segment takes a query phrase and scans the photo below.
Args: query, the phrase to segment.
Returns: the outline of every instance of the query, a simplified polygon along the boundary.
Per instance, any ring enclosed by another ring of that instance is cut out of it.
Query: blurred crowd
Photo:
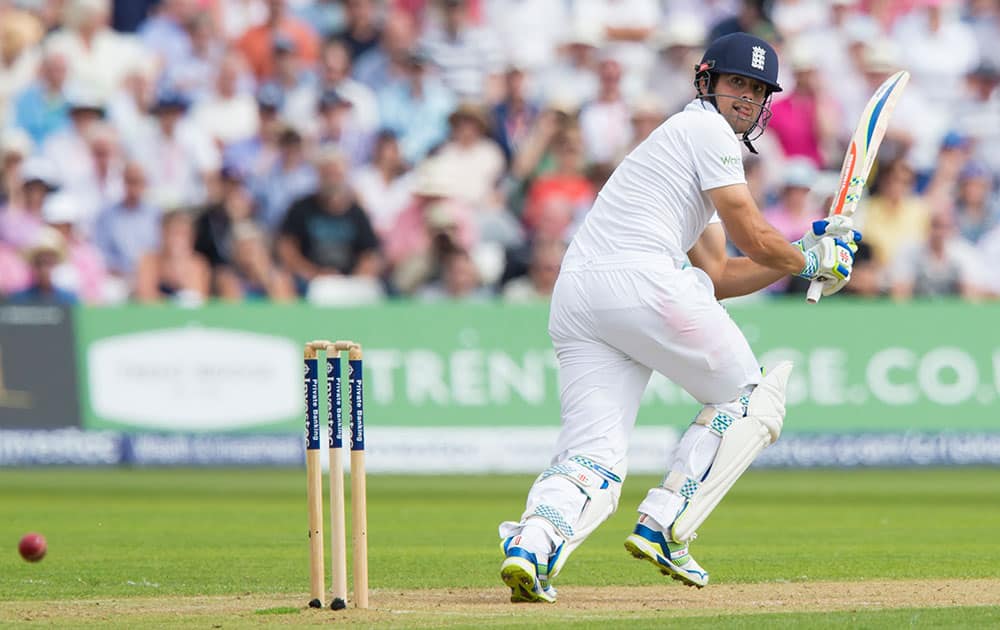
[[[743,30],[773,41],[781,57],[781,84],[768,130],[745,160],[748,182],[765,215],[792,241],[826,213],[846,146],[869,95],[894,70],[908,69],[913,77],[893,117],[859,220],[865,235],[849,290],[865,296],[1000,298],[1000,248],[1000,0],[39,0],[0,0],[0,293],[7,301],[112,304],[125,301],[298,300],[331,305],[369,303],[392,298],[530,301],[549,295],[566,245],[615,165],[665,119],[693,99],[693,70],[708,40]],[[802,285],[788,280],[766,293],[802,292]]]

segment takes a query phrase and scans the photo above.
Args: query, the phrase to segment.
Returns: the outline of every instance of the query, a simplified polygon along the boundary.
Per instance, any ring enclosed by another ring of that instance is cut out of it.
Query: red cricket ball
[[[21,538],[18,548],[20,554],[26,561],[33,562],[39,561],[44,557],[47,550],[47,544],[45,539],[41,534],[35,533],[28,533]]]

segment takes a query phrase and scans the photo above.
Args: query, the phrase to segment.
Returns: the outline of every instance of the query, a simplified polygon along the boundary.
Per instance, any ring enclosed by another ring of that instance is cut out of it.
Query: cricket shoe
[[[695,560],[689,553],[687,543],[676,543],[667,539],[661,531],[651,526],[653,522],[644,515],[636,525],[633,533],[628,536],[624,544],[625,548],[635,558],[649,561],[657,567],[661,573],[687,585],[702,588],[709,583],[709,575]]]
[[[549,563],[539,563],[535,554],[517,545],[520,540],[520,536],[512,536],[502,541],[501,546],[505,556],[500,572],[502,580],[511,590],[511,603],[531,602],[555,603],[557,592],[548,582],[548,571]]]

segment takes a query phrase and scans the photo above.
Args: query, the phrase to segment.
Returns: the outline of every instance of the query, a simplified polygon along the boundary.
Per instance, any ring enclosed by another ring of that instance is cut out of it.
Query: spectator
[[[371,149],[371,140],[369,134],[356,127],[357,120],[353,113],[353,104],[335,90],[329,90],[321,96],[317,105],[318,125],[316,140],[318,145],[336,147],[346,156],[350,164],[358,165],[368,163]]]
[[[274,302],[288,302],[295,299],[295,291],[294,284],[290,275],[276,266],[271,259],[266,237],[256,225],[248,221],[240,221],[232,226],[232,244],[233,254],[230,263],[219,267],[216,272],[216,282],[221,299],[233,302],[267,300]]]
[[[65,262],[53,272],[53,281],[57,286],[76,295],[85,303],[96,304],[104,301],[106,270],[104,262],[99,250],[78,231],[75,226],[81,219],[81,206],[69,193],[60,192],[47,196],[43,209],[43,216],[48,226],[57,231],[62,238],[65,245]]]
[[[955,203],[956,220],[961,237],[970,242],[975,244],[988,232],[1000,223],[1000,195],[994,192],[994,176],[981,162],[968,162],[959,174],[957,196]]]
[[[0,133],[0,209],[12,204],[18,206],[21,202],[22,176],[21,170],[24,162],[33,152],[33,144],[27,133],[20,129],[12,128]]]
[[[346,20],[343,0],[314,0],[306,3],[296,3],[296,15],[304,22],[312,26],[322,40],[328,40],[334,37],[334,34],[341,30]]]
[[[773,226],[789,241],[794,241],[811,228],[813,222],[823,218],[824,212],[810,197],[810,191],[819,174],[812,161],[804,157],[797,157],[786,161],[783,171],[782,188],[779,201],[764,210],[764,215],[768,222]]]
[[[873,258],[872,249],[866,242],[862,241],[858,246],[855,256],[850,282],[845,286],[843,292],[850,295],[867,298],[874,298],[882,296],[884,292],[883,281],[883,275],[880,267]]]
[[[975,0],[965,3],[967,12],[965,19],[974,34],[977,43],[977,47],[985,61],[990,63],[995,67],[1000,66],[1000,49],[995,45],[1000,39],[1000,3],[995,0]]]
[[[192,55],[192,42],[187,27],[196,17],[200,9],[196,0],[161,0],[156,8],[155,13],[144,21],[138,31],[138,35],[142,43],[148,51],[156,55],[161,66],[169,69],[172,64],[185,61]]]
[[[390,84],[378,93],[378,107],[384,126],[398,136],[403,156],[407,162],[415,164],[446,139],[448,134],[447,119],[454,106],[453,98],[438,78],[427,71],[428,59],[421,51],[411,51],[406,58],[407,77],[405,81]]]
[[[260,175],[267,171],[278,157],[280,137],[287,128],[281,117],[280,112],[285,100],[281,88],[274,84],[265,84],[256,94],[258,125],[258,132],[254,137],[241,141],[232,143],[224,149],[224,163],[231,165],[238,170],[251,175]]]
[[[512,303],[525,303],[550,299],[559,272],[563,256],[565,252],[565,245],[559,240],[551,240],[539,239],[533,245],[528,274],[510,281],[504,286],[502,297],[505,302]]]
[[[539,114],[539,107],[528,98],[526,86],[527,77],[525,68],[510,64],[505,75],[505,89],[504,98],[492,108],[491,114],[494,137],[504,154],[505,159],[509,163],[529,133]]]
[[[121,201],[104,209],[95,220],[92,235],[95,244],[100,251],[110,273],[130,281],[141,258],[160,244],[160,211],[146,201],[147,180],[144,169],[138,161],[126,164],[123,172],[124,194]]]
[[[448,121],[451,128],[450,140],[438,151],[437,158],[447,165],[448,171],[455,180],[454,194],[458,198],[470,204],[480,212],[491,210],[497,207],[497,187],[505,166],[503,155],[499,147],[488,135],[490,124],[482,107],[473,103],[463,103],[450,115]]]
[[[891,296],[897,300],[906,300],[915,297],[929,298],[947,296],[960,296],[969,300],[977,296],[976,275],[980,269],[980,264],[973,246],[956,234],[954,219],[949,212],[937,212],[930,218],[930,230],[926,243],[910,243],[902,249],[892,265],[891,274],[892,281]]]
[[[789,62],[794,76],[794,88],[771,106],[772,115],[768,127],[779,141],[784,157],[804,156],[818,168],[822,168],[839,160],[840,147],[837,142],[837,135],[840,125],[838,112],[834,109],[832,101],[824,96],[819,78],[815,52],[801,39],[791,49]]]
[[[60,185],[76,191],[86,191],[95,185],[96,168],[90,142],[92,128],[99,124],[104,115],[104,101],[88,86],[78,85],[67,91],[71,124],[49,135],[41,148],[41,155],[50,162],[59,179]]]
[[[107,104],[107,119],[119,133],[125,145],[128,146],[143,134],[146,128],[154,124],[148,115],[155,103],[156,92],[155,87],[159,71],[154,62],[148,59],[135,61],[126,73],[118,90],[113,93]]]
[[[251,223],[254,218],[254,204],[250,193],[245,184],[245,175],[239,168],[232,166],[222,168],[220,193],[218,201],[208,206],[198,217],[195,224],[195,250],[205,258],[214,269],[233,260],[233,228],[238,223]]]
[[[825,214],[821,208],[810,195],[811,189],[817,179],[818,173],[812,161],[804,156],[792,158],[786,162],[783,171],[782,188],[778,202],[764,209],[764,215],[768,222],[775,228],[789,241],[795,241],[812,228],[813,221],[822,219]],[[771,285],[769,291],[789,293],[800,295],[807,290],[809,282],[798,278],[784,278]]]
[[[445,84],[459,100],[496,103],[502,94],[503,53],[493,32],[487,28],[473,26],[468,11],[467,0],[438,0],[442,13],[442,27],[431,29],[422,42],[422,47],[439,70]]]
[[[353,125],[365,133],[374,133],[379,127],[379,113],[374,93],[365,85],[351,77],[351,60],[348,49],[344,43],[334,40],[324,45],[320,66],[320,79],[312,98],[313,106],[330,90],[334,90],[352,104]]]
[[[286,128],[280,132],[277,144],[277,153],[270,162],[261,165],[261,170],[253,174],[250,187],[261,214],[260,218],[263,225],[273,230],[283,222],[290,205],[298,199],[317,190],[317,172],[307,159],[304,141],[298,132],[290,128]]]
[[[630,112],[621,90],[622,68],[618,60],[607,51],[603,51],[598,70],[600,86],[597,98],[584,106],[580,114],[580,122],[588,162],[612,163],[626,148],[631,138]]]
[[[670,115],[679,111],[693,98],[692,81],[692,69],[700,60],[705,40],[706,30],[702,22],[690,15],[678,15],[670,20],[654,40],[659,51],[651,76],[655,79],[650,82],[650,88],[664,104],[665,114]]]
[[[36,144],[41,144],[55,132],[69,125],[69,109],[63,92],[67,71],[67,61],[63,53],[46,47],[38,67],[36,80],[16,95],[13,102],[12,122],[14,126],[24,129]]]
[[[264,23],[247,29],[240,38],[237,44],[258,80],[270,79],[274,72],[274,64],[272,54],[275,38],[280,35],[289,38],[295,45],[296,54],[307,64],[314,64],[319,56],[319,43],[313,29],[306,23],[293,16],[287,9],[288,0],[267,0],[267,18]]]
[[[566,108],[574,110],[597,96],[598,88],[596,52],[603,43],[603,38],[596,28],[588,25],[577,25],[567,36],[562,45],[555,63],[539,73],[539,87],[543,100],[548,103],[560,103]]]
[[[711,27],[706,41],[710,42],[722,36],[738,32],[746,32],[772,42],[777,40],[777,31],[773,23],[768,16],[765,8],[766,0],[740,0],[738,12],[718,22]]]
[[[21,181],[22,189],[20,198],[15,200],[16,205],[10,204],[0,213],[0,240],[12,245],[16,250],[30,246],[37,238],[44,224],[42,210],[46,196],[58,188],[58,183],[52,165],[42,158],[31,158],[24,163],[21,169]]]
[[[211,272],[207,261],[194,250],[194,234],[192,217],[184,210],[173,210],[163,214],[161,221],[161,237],[159,249],[141,256],[136,270],[135,296],[138,301],[148,303],[171,299],[181,304],[190,305],[201,304],[210,294]]]
[[[135,60],[147,54],[138,39],[133,36],[116,33],[108,25],[110,0],[67,0],[63,27],[48,37],[47,45],[63,53],[69,63],[69,82],[91,86],[96,97],[103,101],[110,97],[120,84],[122,79]]]
[[[223,57],[217,69],[214,90],[196,105],[191,112],[191,122],[204,135],[224,146],[234,143],[248,140],[257,134],[259,123],[257,105],[253,95],[241,89],[241,80],[248,71],[244,60],[237,52],[230,52]]]
[[[36,76],[39,61],[37,43],[45,33],[39,19],[30,13],[5,3],[0,8],[0,122],[7,119],[7,109],[14,96],[26,88]]]
[[[167,91],[160,94],[152,110],[154,121],[133,143],[130,153],[142,162],[149,181],[149,198],[157,206],[167,208],[198,205],[205,201],[208,190],[214,181],[220,168],[221,158],[219,151],[210,138],[191,122],[185,115],[189,105],[188,99],[180,93]]]
[[[900,50],[906,51],[907,68],[911,73],[910,90],[919,92],[934,105],[947,108],[954,104],[960,96],[963,77],[975,67],[980,57],[974,31],[964,22],[948,0],[921,0],[913,11],[908,12],[897,21],[891,35]]]
[[[655,94],[644,94],[635,100],[632,106],[631,125],[632,132],[629,145],[621,155],[621,159],[641,143],[657,128],[665,121],[667,114],[663,104]]]
[[[372,163],[359,169],[354,176],[352,183],[360,204],[366,211],[379,238],[385,241],[396,222],[399,215],[411,201],[414,187],[414,178],[403,161],[397,137],[390,131],[384,131],[377,136]]]
[[[410,15],[400,11],[391,11],[386,17],[378,45],[370,48],[355,59],[353,66],[353,77],[377,93],[394,82],[406,82],[409,76],[408,63],[409,51],[414,48],[417,38],[416,28]]]
[[[188,22],[187,27],[190,37],[190,53],[184,57],[172,60],[163,72],[164,76],[161,88],[177,91],[187,96],[190,100],[199,101],[213,90],[218,66],[226,53],[226,46],[219,38],[213,17],[206,13],[198,13]]]
[[[31,268],[31,283],[27,288],[9,295],[6,301],[13,304],[45,304],[70,306],[78,303],[77,295],[56,285],[54,278],[55,270],[65,258],[65,245],[60,234],[51,228],[45,228],[37,233],[34,241],[25,253]]]
[[[283,120],[288,124],[293,126],[302,133],[307,134],[312,132],[312,119],[315,114],[315,100],[317,78],[314,71],[306,65],[295,53],[294,42],[284,37],[276,37],[274,45],[275,74],[263,87],[259,94],[267,90],[273,90],[279,103]]]
[[[539,176],[530,187],[522,217],[525,227],[533,237],[560,241],[566,237],[567,230],[577,217],[582,217],[594,201],[596,191],[584,173],[584,161],[582,141],[578,130],[568,129],[559,134],[554,143],[554,169]]]
[[[280,226],[277,249],[282,264],[294,274],[302,292],[306,284],[319,276],[334,275],[378,277],[382,266],[378,240],[364,211],[357,203],[347,183],[347,163],[344,155],[332,148],[321,151],[315,162],[319,185],[317,192],[300,199],[292,205]]]
[[[88,232],[100,210],[120,200],[124,194],[123,175],[125,162],[116,133],[113,127],[101,121],[89,127],[86,139],[94,171],[86,178],[75,181],[65,181],[62,187],[63,191],[74,196],[80,213],[81,226]]]
[[[444,252],[441,259],[441,275],[440,279],[420,289],[417,295],[419,299],[426,301],[456,300],[471,301],[485,301],[492,296],[488,289],[482,286],[479,272],[468,251],[460,248],[455,248]]]
[[[631,99],[643,91],[655,59],[655,52],[647,43],[660,22],[661,14],[659,3],[654,0],[590,0],[576,3],[574,19],[577,23],[596,25],[603,30],[605,52],[614,56],[620,65],[623,92]]]
[[[343,29],[335,35],[335,39],[342,41],[346,46],[352,62],[357,60],[360,56],[375,47],[381,35],[381,30],[376,20],[375,10],[373,0],[342,0],[345,11],[345,19],[346,23]]]
[[[485,21],[495,30],[504,50],[516,55],[515,64],[527,73],[533,75],[554,63],[558,48],[564,40],[573,22],[566,2],[553,2],[549,0],[485,0]]]
[[[887,265],[893,261],[903,247],[909,244],[924,242],[928,234],[930,210],[925,201],[913,193],[914,173],[910,166],[902,159],[897,159],[882,166],[876,182],[876,190],[864,205],[862,230],[865,240],[872,248],[875,261],[880,265]]]
[[[784,39],[796,39],[808,32],[812,32],[828,24],[826,3],[812,0],[776,0],[772,5],[771,13],[775,27]]]
[[[30,286],[32,281],[31,268],[17,249],[1,240],[0,243],[0,298],[7,295],[25,290]]]
[[[394,227],[387,235],[384,250],[392,270],[392,283],[401,293],[410,294],[427,281],[438,275],[442,253],[458,248],[469,251],[478,244],[478,236],[471,209],[455,197],[455,182],[446,165],[438,158],[431,158],[420,165],[415,176],[414,198],[409,206],[399,214]]]
[[[952,113],[953,125],[959,133],[974,140],[976,158],[984,162],[995,173],[1000,173],[1000,88],[1000,66],[984,61],[966,76],[966,84],[965,97],[957,105]]]

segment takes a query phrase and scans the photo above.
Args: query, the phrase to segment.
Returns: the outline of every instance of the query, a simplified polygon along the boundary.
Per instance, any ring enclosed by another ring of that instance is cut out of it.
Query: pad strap
[[[699,413],[694,420],[694,424],[705,426],[713,433],[720,437],[735,422],[735,418],[710,406],[705,406]]]
[[[662,484],[663,488],[684,497],[686,500],[690,500],[697,491],[700,485],[696,480],[676,471],[670,471],[667,475]]]

